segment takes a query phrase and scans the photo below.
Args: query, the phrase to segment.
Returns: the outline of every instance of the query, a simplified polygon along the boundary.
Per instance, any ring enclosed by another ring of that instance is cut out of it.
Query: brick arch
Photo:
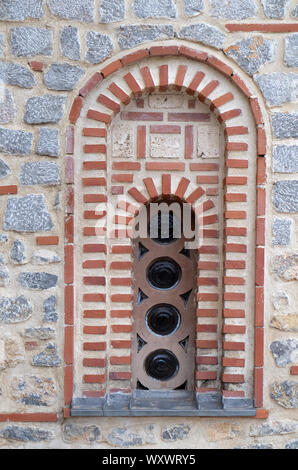
[[[156,46],[134,52],[112,62],[93,75],[75,98],[70,112],[67,139],[68,154],[66,172],[68,211],[65,224],[66,241],[65,252],[65,316],[66,320],[65,337],[66,364],[65,369],[65,414],[68,415],[74,389],[74,330],[76,302],[80,304],[75,293],[74,266],[74,219],[72,204],[74,190],[72,144],[75,126],[80,126],[83,137],[83,153],[87,158],[83,160],[83,188],[96,186],[100,189],[98,194],[84,194],[84,202],[106,203],[106,195],[101,190],[107,183],[105,176],[107,165],[105,160],[89,160],[88,155],[99,154],[106,155],[108,130],[114,118],[136,97],[140,96],[144,91],[151,93],[156,90],[162,93],[171,88],[195,98],[208,107],[224,130],[225,142],[225,188],[236,188],[235,192],[226,191],[225,202],[234,202],[233,210],[226,210],[223,217],[230,222],[225,230],[225,253],[233,252],[233,260],[225,260],[224,269],[236,269],[239,274],[244,265],[241,254],[247,251],[247,244],[232,243],[233,237],[244,236],[247,232],[245,226],[239,226],[239,219],[246,217],[240,205],[246,201],[246,190],[247,176],[243,176],[248,167],[247,144],[240,138],[249,132],[241,107],[235,105],[233,90],[237,87],[249,105],[256,130],[257,183],[256,254],[255,304],[254,333],[255,348],[253,370],[255,407],[262,407],[263,286],[265,191],[262,187],[265,181],[265,160],[266,144],[264,124],[258,100],[231,67],[214,56],[183,46]],[[130,361],[129,356],[110,355],[109,364],[116,367],[106,376],[107,357],[94,358],[88,357],[83,358],[83,366],[94,367],[102,373],[84,373],[83,382],[100,384],[101,390],[84,390],[83,397],[102,397],[108,392],[130,392],[129,387],[113,386],[112,382],[128,384],[130,377],[129,367]],[[234,335],[245,334],[246,325],[228,324],[227,319],[245,317],[245,294],[229,291],[229,286],[236,290],[238,285],[245,284],[245,277],[224,275],[223,279],[222,344],[222,351],[241,351],[245,346],[244,342],[231,340]],[[106,317],[106,309],[102,307],[108,300],[105,292],[89,292],[82,295],[83,302],[92,302],[92,307],[98,302],[99,308],[83,308],[83,317],[98,319],[100,324],[95,327],[88,324],[82,327],[85,334],[105,335],[107,330],[101,319]],[[220,379],[223,384],[223,397],[243,398],[247,395],[241,390],[229,389],[226,385],[245,382],[243,374],[233,373],[233,367],[237,371],[245,364],[242,358],[222,357],[223,372]],[[129,203],[123,201],[118,208],[133,213],[133,203],[144,204],[149,198],[158,193],[153,179],[149,176],[142,180],[144,191],[132,186],[128,191]],[[111,293],[110,315],[118,319],[130,316],[131,294]],[[219,78],[210,78],[201,70],[188,74],[187,61],[203,64],[232,83],[230,91],[222,92]],[[191,203],[204,193],[200,186],[192,188],[187,177],[181,177],[175,188],[175,193],[185,197]],[[165,166],[161,178],[161,191],[172,191],[171,176],[172,166]],[[83,252],[107,253],[106,243],[84,243]],[[85,341],[82,350],[94,351],[105,350],[107,341]],[[212,296],[198,295],[199,309],[203,316],[214,315],[215,309],[203,308],[206,301],[210,302]],[[84,276],[84,283],[105,288],[105,276]],[[109,345],[113,350],[130,348],[130,339],[112,339]],[[83,265],[86,269],[103,268],[105,260],[84,260]],[[129,332],[129,324],[110,325],[112,331],[122,336]],[[129,252],[129,245],[116,245],[109,250],[118,256]],[[102,213],[86,209],[83,216],[87,219],[97,219],[103,217]],[[96,235],[95,227],[83,227],[84,236],[91,237]],[[127,302],[128,308],[121,311],[112,305],[118,302]],[[208,199],[204,201],[206,211],[212,208],[213,201]],[[207,348],[215,346],[202,340],[198,347]],[[174,72],[169,59],[179,59]],[[89,104],[92,94],[96,95],[96,106]],[[213,375],[197,374],[204,381]],[[98,172],[102,175],[89,177],[87,172]],[[131,267],[126,260],[119,270]],[[230,120],[237,117],[237,125],[230,125]],[[118,370],[123,364],[128,366],[125,371]],[[134,75],[133,66],[138,66],[138,74]],[[206,387],[204,391],[215,391],[214,387]],[[123,286],[129,286],[129,281],[124,279]],[[131,168],[136,167],[138,162],[131,162]],[[198,163],[192,162],[188,165],[194,168]],[[111,261],[110,268],[115,268],[115,261]],[[106,385],[107,381],[112,383],[108,391]],[[212,355],[209,360],[211,365],[214,359]],[[233,152],[237,152],[237,158],[233,158]],[[235,170],[243,173],[235,176]]]

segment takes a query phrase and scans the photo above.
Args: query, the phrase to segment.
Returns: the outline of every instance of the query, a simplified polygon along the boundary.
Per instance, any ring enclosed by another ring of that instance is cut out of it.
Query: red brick
[[[219,268],[219,264],[218,262],[210,261],[198,261],[197,265],[198,269],[203,270],[216,270]]]
[[[231,77],[231,79],[241,90],[247,97],[250,97],[251,95],[251,93],[244,82],[243,81],[237,74],[233,74]]]
[[[190,48],[185,46],[181,46],[179,50],[179,54],[195,60],[200,62],[204,62],[207,60],[208,54],[204,52],[198,51],[195,49]]]
[[[88,80],[88,81],[83,88],[80,89],[79,93],[81,96],[86,97],[90,92],[92,90],[103,80],[103,76],[101,73],[97,72]]]
[[[130,380],[131,378],[131,373],[129,372],[110,372],[109,376],[110,380]]]
[[[196,327],[196,331],[198,332],[215,333],[217,332],[217,325],[213,324],[198,324]]]
[[[71,325],[73,324],[74,320],[74,290],[73,286],[67,285],[66,285],[64,289],[64,320],[66,325],[70,324]]]
[[[199,187],[193,191],[187,198],[186,201],[191,204],[195,203],[198,199],[200,199],[205,192],[201,187]]]
[[[255,368],[254,371],[254,391],[255,407],[259,408],[263,406],[263,368]]]
[[[151,125],[150,128],[150,133],[153,134],[181,134],[181,127],[177,125],[170,125],[164,124],[162,125]]]
[[[117,349],[130,349],[131,347],[131,341],[129,340],[111,340],[111,347]]]
[[[257,143],[258,155],[265,155],[266,153],[266,134],[264,129],[258,127],[257,130]]]
[[[104,128],[83,128],[82,134],[85,136],[90,137],[106,137],[107,133],[106,129]]]
[[[69,155],[74,153],[74,127],[72,126],[67,126],[65,136],[65,153]]]
[[[83,170],[87,171],[98,170],[105,170],[107,165],[105,161],[99,161],[95,160],[97,161],[87,161],[83,162]]]
[[[187,70],[187,66],[183,65],[179,65],[176,76],[175,81],[175,89],[179,91],[182,89],[183,84],[184,80]]]
[[[225,211],[224,214],[225,219],[246,219],[247,216],[246,211]]]
[[[97,374],[95,375],[87,374],[83,376],[83,382],[86,383],[104,383],[106,379],[106,375],[104,374]]]
[[[105,334],[107,329],[107,327],[105,326],[84,326],[83,329],[83,333],[86,334],[91,334],[98,335]]]
[[[101,71],[102,74],[104,78],[105,78],[121,68],[122,66],[122,64],[120,60],[117,60],[113,62],[104,67]]]
[[[112,177],[112,182],[123,183],[132,183],[133,181],[133,174],[113,174]]]
[[[70,405],[72,400],[73,392],[73,367],[72,365],[68,365],[64,367],[64,402],[66,405]]]
[[[73,243],[74,237],[74,219],[72,215],[69,215],[65,217],[64,222],[64,232],[65,242],[68,243]]]
[[[227,285],[245,285],[245,279],[240,277],[231,277],[225,276],[224,279],[224,284]]]
[[[83,301],[86,302],[105,302],[106,300],[106,295],[104,294],[90,293],[86,293],[88,294],[83,294]]]
[[[110,356],[110,364],[113,365],[130,365],[131,363],[131,356]]]
[[[233,176],[227,176],[225,179],[225,184],[228,185],[246,185],[247,183],[247,177]]]
[[[168,65],[161,65],[159,68],[159,90],[160,92],[164,92],[167,91],[168,87]]]
[[[200,308],[198,309],[197,310],[197,317],[217,317],[218,315],[218,309],[204,309]]]
[[[247,247],[245,244],[227,243],[224,246],[226,252],[239,253],[246,253],[247,251]]]
[[[257,185],[262,185],[266,183],[266,159],[262,157],[258,157],[257,160]]]
[[[106,96],[102,94],[100,94],[97,99],[98,102],[109,109],[116,113],[118,113],[120,110],[120,105]]]
[[[224,309],[223,314],[224,318],[245,318],[245,311],[241,309]],[[225,300],[240,300],[240,297],[241,293],[238,294],[238,297],[236,297],[237,293],[230,293],[225,293]],[[234,296],[232,299],[231,294],[234,294]],[[231,296],[229,297],[227,297],[228,294]],[[241,300],[245,300],[243,299],[241,298]],[[241,294],[244,295],[246,294]]]
[[[234,99],[234,95],[230,92],[227,93],[217,98],[212,101],[212,105],[216,108],[217,108],[229,102]]]
[[[217,356],[197,356],[196,359],[196,364],[199,365],[216,365],[218,364],[218,360]]]
[[[71,156],[66,156],[65,159],[65,183],[69,184],[73,184],[74,182],[74,158]]]
[[[37,61],[30,61],[29,64],[30,66],[33,71],[42,72],[43,70],[43,62]]]
[[[181,162],[147,162],[146,165],[146,170],[165,171],[184,171],[185,167],[185,164]]]
[[[125,120],[134,121],[162,121],[163,119],[163,113],[161,112],[121,112],[121,119]]]
[[[128,65],[137,62],[141,60],[145,57],[149,56],[149,52],[147,49],[144,49],[128,54],[121,58],[121,61],[123,65]]]
[[[167,174],[162,174],[162,195],[165,196],[169,196],[171,193],[171,175]]]
[[[198,99],[203,102],[205,101],[205,97],[206,98],[216,89],[219,84],[219,81],[217,80],[213,80],[207,84],[199,93]]]
[[[219,251],[217,246],[205,245],[207,246],[202,246],[198,248],[198,253],[203,254],[218,254]]]
[[[148,201],[147,200],[143,194],[136,188],[132,188],[128,190],[128,193],[138,202],[142,204],[144,204]]]
[[[218,121],[222,123],[223,122],[232,119],[241,115],[241,109],[233,109],[228,111],[227,111],[219,115],[217,119],[218,119]]]
[[[85,203],[100,203],[108,201],[106,195],[102,194],[84,194],[83,199]]]
[[[258,327],[263,327],[264,325],[264,287],[256,287],[255,290],[255,326]]]
[[[204,349],[217,349],[218,347],[218,342],[214,340],[196,340],[196,344],[197,348]]]
[[[86,342],[84,343],[83,344],[83,350],[86,351],[99,351],[106,350],[106,342]]]
[[[120,162],[113,162],[112,167],[115,170],[122,170],[126,171],[129,170],[140,170],[141,166],[139,162],[136,162],[122,161]]]
[[[218,280],[217,278],[207,277],[198,277],[197,280],[197,285],[204,286],[208,285],[209,287],[210,285],[217,286],[218,284]]]
[[[257,188],[257,215],[259,216],[263,216],[265,215],[266,205],[266,190],[263,188]]]
[[[130,333],[132,330],[132,326],[130,325],[120,325],[116,324],[118,325],[112,325],[111,327],[111,331],[114,333]]]
[[[83,187],[84,186],[106,186],[106,179],[103,177],[92,177],[90,178],[82,178]]]
[[[254,343],[255,341],[254,356],[254,363],[256,367],[260,367],[264,365],[264,329],[262,328],[257,327],[256,329],[255,327],[255,338]]]
[[[226,227],[224,230],[226,235],[231,236],[245,236],[247,235],[247,231],[246,227]]]
[[[246,330],[246,327],[242,325],[232,325],[227,324],[223,325],[223,330],[222,330],[224,334],[244,334]]]
[[[115,310],[111,310],[111,318],[130,318],[132,314],[132,310],[121,310],[113,309]]]
[[[252,111],[257,125],[262,124],[264,122],[260,107],[259,103],[257,98],[250,98],[250,102]]]
[[[177,46],[152,46],[150,49],[150,56],[161,56],[174,55],[178,55],[179,53],[179,47]]]
[[[269,410],[263,409],[256,409],[256,413],[255,418],[258,419],[267,419],[269,416]]]
[[[245,269],[246,267],[246,262],[243,260],[226,260],[224,263],[225,268],[228,269]]]
[[[225,24],[225,27],[231,32],[253,32],[251,31],[260,32],[284,33],[291,32],[298,32],[298,23],[278,23],[264,23],[260,24],[254,23],[243,23]]]
[[[177,187],[175,194],[178,197],[182,199],[183,198],[186,191],[190,183],[190,180],[184,177],[182,177]]]
[[[223,357],[222,360],[222,366],[225,367],[244,367],[245,365],[245,360],[240,358],[233,358]]]
[[[207,61],[208,65],[209,64],[227,76],[231,76],[233,73],[233,72],[232,68],[227,65],[220,60],[213,56],[208,56]]]
[[[191,159],[193,156],[194,142],[193,127],[192,125],[189,125],[185,126],[185,143],[184,158],[187,159]]]
[[[98,269],[105,268],[106,264],[105,260],[87,260],[82,263],[82,267],[85,269]]]
[[[88,144],[83,146],[84,153],[88,154],[91,153],[101,153],[105,154],[106,152],[106,145],[102,144]]]
[[[219,167],[218,164],[214,163],[190,163],[190,170],[193,171],[218,171]]]
[[[239,142],[227,142],[226,145],[226,150],[229,151],[247,151],[248,149],[248,145],[247,143]],[[238,160],[241,161],[243,160]],[[243,168],[242,166],[241,168]],[[245,166],[244,168],[246,168]]]
[[[106,283],[105,277],[99,276],[85,276],[83,279],[84,286],[85,285],[89,285],[104,286]]]
[[[291,366],[290,369],[290,374],[293,375],[298,375],[298,366]]]
[[[104,310],[93,309],[83,310],[83,317],[86,318],[106,318],[106,311]]]
[[[151,199],[157,198],[158,197],[158,193],[155,186],[153,179],[148,177],[148,178],[143,179],[143,181],[146,187],[148,194]]]
[[[237,351],[244,351],[245,349],[245,343],[243,342],[224,341],[223,341],[223,350],[225,350],[232,351],[230,350]]]
[[[226,127],[225,130],[225,134],[229,136],[232,135],[243,135],[248,134],[248,128],[244,126],[232,126],[230,127]]]
[[[74,249],[73,245],[65,245],[64,250],[64,260],[65,258],[64,267],[64,282],[67,284],[72,284],[74,279],[74,262],[73,257],[74,253]]]
[[[244,376],[241,374],[223,374],[222,377],[222,381],[226,383],[244,383]]]
[[[155,90],[155,86],[150,70],[148,66],[141,68],[140,71],[142,75],[146,88],[147,91],[152,92]]]
[[[123,77],[129,87],[133,93],[137,96],[141,94],[142,92],[140,85],[137,82],[133,75],[129,72]]]
[[[201,113],[181,112],[169,112],[168,115],[168,120],[171,122],[205,122],[210,120],[210,114],[208,113]]]
[[[190,95],[194,95],[197,90],[198,85],[199,85],[205,76],[206,75],[202,72],[196,72],[196,73],[193,78],[186,90],[186,93]]]
[[[225,292],[224,295],[224,300],[229,301],[245,301],[245,293],[231,292]],[[241,312],[243,312],[242,310]]]
[[[256,257],[255,261],[256,269],[255,281],[257,286],[263,286],[264,284],[264,248],[260,247],[256,247]]]
[[[217,293],[198,293],[197,296],[197,300],[200,301],[218,301],[219,297]]]
[[[216,380],[217,378],[217,372],[215,371],[196,371],[196,380]]]
[[[225,397],[234,397],[232,398],[239,397],[245,397],[245,393],[244,391],[230,390],[222,390],[222,395]]]
[[[130,101],[130,97],[114,82],[110,84],[109,89],[122,103],[127,105]]]
[[[72,106],[69,116],[69,121],[74,124],[76,123],[78,118],[79,118],[83,103],[82,97],[81,96],[77,96],[74,100]]]
[[[83,252],[86,253],[106,253],[106,245],[104,244],[84,244],[83,247]]]
[[[37,236],[36,239],[36,244],[39,245],[58,245],[59,241],[59,237],[57,236]]]
[[[146,126],[138,126],[137,129],[137,157],[138,159],[142,159],[146,157]]]
[[[64,329],[64,359],[65,363],[69,365],[73,363],[74,357],[74,327],[72,326],[66,326]]]
[[[18,187],[15,185],[11,185],[9,186],[0,186],[0,195],[17,194],[18,192]]]
[[[96,120],[100,122],[105,122],[103,123],[109,124],[111,121],[111,115],[104,113],[96,111],[96,110],[91,109],[87,111],[87,116],[89,119],[93,119]]]
[[[216,175],[198,175],[196,178],[196,182],[199,184],[218,184],[218,176]]]
[[[112,253],[119,254],[131,254],[132,250],[131,246],[121,245],[117,245],[119,246],[113,246],[111,250]]]
[[[226,193],[225,196],[225,200],[228,202],[246,202],[247,200],[247,195],[244,193]]]
[[[111,301],[115,303],[120,302],[128,302],[128,303],[132,301],[133,297],[131,294],[112,294],[111,297]]]
[[[104,358],[83,358],[83,367],[94,367],[101,368],[106,366],[106,359]]]

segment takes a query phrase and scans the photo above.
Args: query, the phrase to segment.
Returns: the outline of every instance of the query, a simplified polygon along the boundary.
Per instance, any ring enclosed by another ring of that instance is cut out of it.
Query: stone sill
[[[237,416],[239,417],[256,416],[256,410],[251,399],[237,398],[226,398],[222,397],[221,393],[205,393],[201,394],[189,392],[181,391],[162,392],[158,391],[136,391],[131,395],[118,393],[109,395],[105,398],[74,398],[72,402],[70,416],[187,416],[191,417],[200,416],[211,416],[222,417]]]

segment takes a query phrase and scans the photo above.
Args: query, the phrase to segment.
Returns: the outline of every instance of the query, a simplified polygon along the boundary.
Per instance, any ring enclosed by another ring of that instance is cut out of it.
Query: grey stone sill
[[[164,392],[156,391],[140,391],[138,390],[131,395],[118,393],[109,395],[105,398],[74,398],[71,407],[71,416],[191,416],[256,416],[256,410],[253,405],[253,401],[249,399],[239,398],[223,398],[220,393],[210,393],[196,394],[191,392],[179,391]]]

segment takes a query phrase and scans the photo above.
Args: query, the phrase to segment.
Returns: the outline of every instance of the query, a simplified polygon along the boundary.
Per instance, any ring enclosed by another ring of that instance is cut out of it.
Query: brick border
[[[238,75],[234,73],[232,68],[217,58],[204,52],[184,46],[154,46],[146,48],[127,54],[104,67],[93,75],[79,92],[78,96],[74,99],[69,116],[70,124],[75,125],[80,115],[83,104],[83,99],[108,76],[126,66],[137,62],[146,57],[176,56],[185,57],[201,63],[205,63],[214,68],[234,82],[240,90],[249,101],[255,121],[257,136],[257,189],[256,252],[256,278],[255,287],[256,297],[255,320],[255,341],[254,384],[255,406],[260,409],[263,405],[263,383],[264,291],[264,256],[265,234],[265,168],[266,136],[263,119],[257,98],[253,97],[246,85]],[[65,255],[65,326],[65,416],[69,416],[69,407],[71,403],[73,384],[73,363],[74,305],[73,226],[74,163],[73,156],[67,156],[65,160],[67,192],[67,211],[65,219],[65,232],[66,236]],[[229,136],[246,130],[229,128],[226,124],[227,120],[239,114],[239,110],[235,109],[221,114],[218,109],[218,120],[225,125],[225,132],[227,140],[226,153],[231,149],[228,140]],[[246,178],[229,176],[229,168],[235,167],[229,158],[226,162],[226,184],[246,184]],[[114,83],[108,88],[124,105],[130,103],[130,97]],[[141,70],[147,91],[155,88],[149,68],[144,66]],[[127,73],[124,77],[133,94],[137,95],[142,91],[131,74]],[[66,153],[72,155],[74,151],[73,133],[73,126],[69,125],[67,133]],[[88,116],[110,125],[111,119],[109,114],[89,111]],[[178,70],[175,85],[177,90],[181,89],[185,72],[182,64]],[[239,375],[223,374],[222,380],[232,383],[242,382],[243,377]],[[164,90],[167,85],[167,69],[165,65],[160,71],[160,87]],[[241,277],[233,278],[225,277],[225,284],[240,284],[244,282]],[[209,83],[207,90],[199,95],[199,99],[204,101],[216,83]],[[210,109],[213,111],[230,97],[224,95],[219,102],[212,102]],[[116,103],[105,101],[105,107],[119,113]],[[97,300],[104,301],[106,297],[102,294],[86,294],[85,298],[95,296]],[[197,76],[194,84],[187,89],[188,94],[192,94],[194,88],[201,77]],[[229,344],[223,341],[224,349],[243,347],[236,344]],[[98,251],[106,248],[93,246],[84,248]],[[230,249],[241,252],[241,246],[231,246]],[[236,393],[227,392],[224,396],[240,396]],[[229,311],[226,315],[237,315],[242,313]],[[85,129],[86,135],[92,135],[92,129]],[[225,295],[225,299],[231,300],[232,295]],[[90,184],[101,184],[98,180]],[[245,150],[237,146],[238,151]],[[88,185],[90,181],[82,182]]]

